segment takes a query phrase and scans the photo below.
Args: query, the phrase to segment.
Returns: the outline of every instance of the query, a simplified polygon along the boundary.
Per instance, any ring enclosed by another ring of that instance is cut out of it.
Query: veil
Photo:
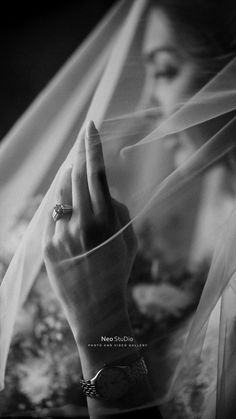
[[[142,100],[146,84],[145,71],[142,55],[142,42],[151,5],[145,0],[131,1],[122,1],[110,12],[35,101],[7,135],[0,148],[0,216],[2,221],[0,227],[0,243],[2,254],[7,253],[6,244],[12,224],[20,212],[25,212],[27,203],[40,196],[40,203],[24,231],[2,280],[0,288],[0,389],[3,390],[7,360],[17,314],[26,300],[43,264],[42,249],[42,234],[47,214],[51,211],[56,201],[56,194],[61,174],[72,164],[78,137],[86,122],[92,119],[99,130],[102,140],[107,177],[112,196],[125,204],[129,209],[131,221],[137,234],[140,238],[147,225],[151,226],[153,237],[168,243],[171,255],[174,259],[174,270],[178,265],[196,266],[198,258],[198,233],[203,210],[207,205],[212,189],[222,177],[222,162],[235,147],[236,118],[234,112],[236,108],[236,61],[234,57],[188,100],[178,105],[169,118],[161,119],[158,107],[146,107]],[[206,418],[223,418],[231,398],[236,378],[235,345],[236,284],[235,279],[236,263],[234,255],[236,242],[236,210],[232,199],[227,210],[227,217],[215,223],[209,235],[214,246],[214,251],[206,249],[212,258],[211,265],[198,303],[181,333],[176,325],[170,326],[165,334],[157,335],[149,344],[150,352],[149,367],[154,385],[155,402],[163,406],[163,416],[171,417],[168,403],[180,393],[187,397],[188,376],[196,374],[193,366],[202,364],[209,369],[214,377],[205,389],[206,395],[202,410]],[[222,116],[227,116],[227,122],[205,140],[199,148],[186,155],[181,164],[175,169],[171,153],[163,146],[165,138],[184,135],[195,127]],[[167,372],[165,388],[161,388],[158,378],[158,369],[167,357],[171,358],[171,367]],[[113,236],[89,252],[96,253],[103,246],[111,244],[115,237],[127,230],[127,223]],[[167,340],[171,341],[172,354],[158,353],[160,347]],[[181,213],[179,230],[184,233],[182,239],[178,239],[178,226],[173,227],[173,215]],[[156,260],[160,255],[160,249],[154,250]],[[167,307],[173,310],[171,298]],[[187,225],[187,236],[183,229],[183,224]]]

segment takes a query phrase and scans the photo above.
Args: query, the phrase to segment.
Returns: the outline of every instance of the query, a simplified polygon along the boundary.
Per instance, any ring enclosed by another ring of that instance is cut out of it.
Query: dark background
[[[41,90],[99,21],[117,1],[113,0],[97,0],[53,2],[47,2],[32,0],[28,5],[26,1],[22,0],[16,3],[10,1],[1,3],[0,12],[0,53],[1,57],[0,66],[0,141],[4,137],[13,124]]]

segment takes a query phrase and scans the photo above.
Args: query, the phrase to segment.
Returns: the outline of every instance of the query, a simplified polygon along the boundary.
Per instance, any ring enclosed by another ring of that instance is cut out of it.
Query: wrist
[[[99,319],[98,315],[95,319],[93,316],[81,325],[82,324],[77,324],[75,335],[75,340],[78,348],[82,348],[86,347],[90,344],[94,344],[107,343],[112,342],[112,337],[117,336],[128,335],[133,337],[132,329],[130,323],[128,314],[126,310],[121,310],[110,314],[107,318],[103,316]]]
[[[73,327],[73,331],[77,345],[80,347],[87,345],[89,343],[99,343],[102,336],[110,336],[114,334],[121,333],[125,330],[129,331],[131,334],[131,329],[127,307],[125,299],[117,299],[114,302],[112,306],[104,301],[102,303],[89,305],[87,310],[74,317]]]
[[[106,364],[112,363],[121,358],[132,356],[132,355],[139,352],[129,321],[128,315],[125,313],[122,318],[117,318],[115,323],[111,327],[106,326],[99,329],[94,328],[93,332],[88,335],[83,339],[81,338],[76,340],[80,356],[83,375],[85,379],[89,379],[100,369]]]

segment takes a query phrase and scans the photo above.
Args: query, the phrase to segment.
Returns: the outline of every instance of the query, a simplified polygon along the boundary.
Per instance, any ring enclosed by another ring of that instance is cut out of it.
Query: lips
[[[156,108],[152,108],[146,109],[144,111],[144,115],[145,119],[151,120],[155,120],[156,124],[162,119],[162,115],[159,108],[154,107]]]

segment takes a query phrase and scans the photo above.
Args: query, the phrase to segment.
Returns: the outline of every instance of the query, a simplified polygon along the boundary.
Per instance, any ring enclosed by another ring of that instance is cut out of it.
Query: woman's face
[[[183,46],[178,41],[171,23],[163,10],[156,8],[150,14],[144,39],[143,50],[144,61],[146,66],[147,78],[143,101],[145,102],[145,107],[158,108],[159,119],[167,117],[175,110],[184,103],[189,96],[194,93],[197,78],[199,69],[196,63],[187,54]],[[183,134],[184,135],[171,137],[165,140],[166,145],[172,148],[174,152],[176,164],[179,164],[187,155],[193,151],[193,143],[189,140],[187,135]]]

